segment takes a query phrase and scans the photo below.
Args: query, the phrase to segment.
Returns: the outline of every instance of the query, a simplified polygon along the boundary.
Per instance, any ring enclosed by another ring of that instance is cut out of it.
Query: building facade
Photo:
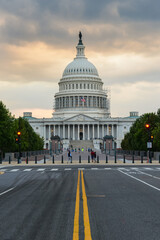
[[[33,128],[45,141],[45,148],[49,148],[51,136],[59,136],[63,144],[63,148],[67,148],[71,145],[83,145],[87,147],[92,147],[99,149],[103,142],[103,138],[107,135],[112,136],[117,148],[121,148],[121,142],[125,135],[129,130],[131,126],[138,116],[138,112],[131,112],[129,117],[123,118],[111,118],[110,109],[110,102],[108,96],[108,92],[104,89],[102,81],[95,66],[90,62],[89,62],[85,56],[85,47],[82,41],[82,35],[80,32],[78,45],[76,46],[77,54],[73,61],[67,65],[59,82],[59,92],[54,95],[54,109],[52,118],[47,118],[37,119],[32,117],[32,113],[24,113],[24,117],[28,118],[30,123]]]

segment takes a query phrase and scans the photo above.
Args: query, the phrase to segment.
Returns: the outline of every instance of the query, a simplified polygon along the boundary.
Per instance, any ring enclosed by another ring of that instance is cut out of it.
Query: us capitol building
[[[85,46],[83,45],[81,32],[80,31],[78,45],[76,46],[77,54],[73,61],[67,65],[59,82],[59,91],[55,95],[53,117],[49,118],[42,118],[40,119],[32,117],[32,112],[25,112],[23,117],[27,118],[34,131],[44,138],[44,148],[49,148],[51,136],[59,136],[63,144],[63,148],[67,148],[72,145],[74,147],[92,147],[99,150],[103,143],[103,139],[105,136],[112,137],[117,149],[121,147],[121,142],[125,135],[129,130],[133,123],[138,118],[138,112],[130,112],[130,117],[120,118],[112,118],[110,112],[110,102],[108,96],[108,92],[104,89],[103,84],[104,84],[100,77],[96,68],[91,62],[89,62],[85,56]]]

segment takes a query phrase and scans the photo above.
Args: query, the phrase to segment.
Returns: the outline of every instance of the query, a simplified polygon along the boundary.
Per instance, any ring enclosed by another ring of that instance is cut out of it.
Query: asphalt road
[[[1,166],[0,171],[0,240],[42,240],[91,240],[156,240],[160,240],[160,167],[156,166],[126,166],[80,165],[46,166]]]

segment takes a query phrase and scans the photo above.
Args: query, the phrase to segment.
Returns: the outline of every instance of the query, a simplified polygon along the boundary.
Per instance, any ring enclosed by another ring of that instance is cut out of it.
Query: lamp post
[[[110,154],[110,140],[109,142],[109,156]]]

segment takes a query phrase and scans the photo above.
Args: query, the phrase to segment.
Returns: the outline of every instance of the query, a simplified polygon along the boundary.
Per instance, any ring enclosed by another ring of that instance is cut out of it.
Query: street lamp
[[[110,140],[109,142],[109,156],[110,154]]]

